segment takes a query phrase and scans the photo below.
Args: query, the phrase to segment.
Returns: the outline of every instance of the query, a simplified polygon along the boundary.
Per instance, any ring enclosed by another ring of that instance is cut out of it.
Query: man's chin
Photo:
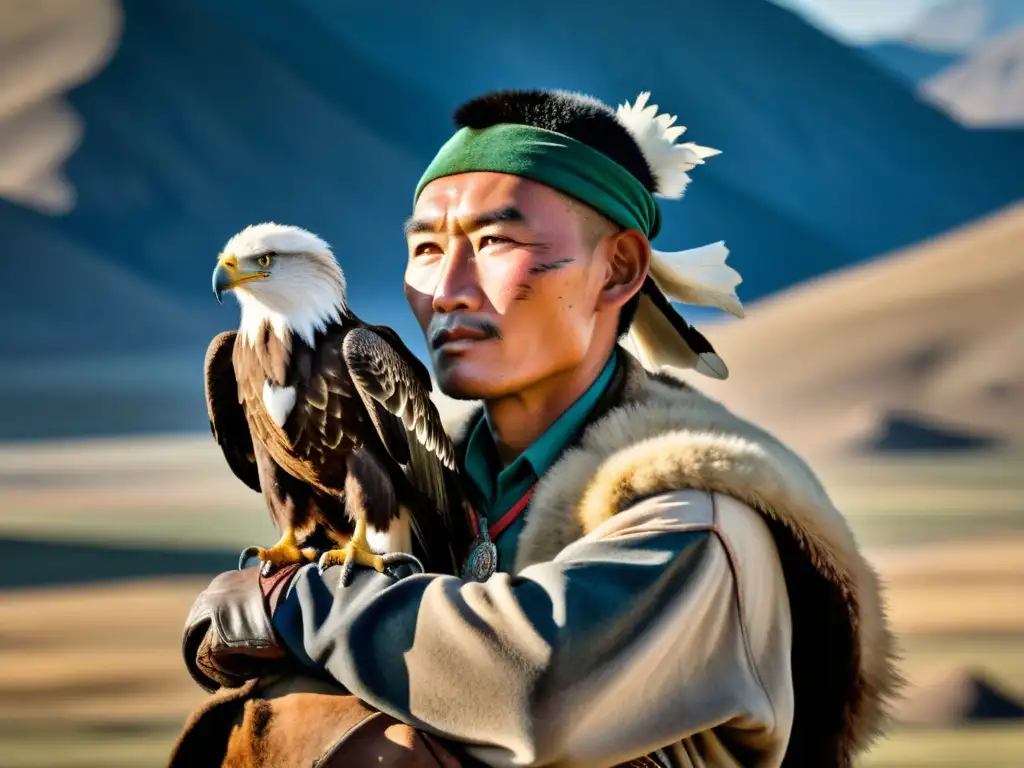
[[[454,400],[468,401],[484,399],[485,397],[482,390],[471,382],[465,381],[456,377],[450,379],[439,375],[438,382],[438,389],[447,397]]]
[[[453,365],[444,365],[436,367],[437,385],[442,394],[454,400],[470,401],[475,400],[486,400],[500,395],[500,382],[494,382],[493,377],[475,375],[469,366],[455,364]]]

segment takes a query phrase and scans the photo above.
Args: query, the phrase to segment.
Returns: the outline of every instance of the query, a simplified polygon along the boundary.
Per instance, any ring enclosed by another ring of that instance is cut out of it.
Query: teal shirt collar
[[[601,397],[612,378],[614,372],[616,356],[613,354],[591,386],[533,443],[524,451],[523,456],[530,465],[539,479],[554,463],[568,444],[586,422],[588,416]]]
[[[520,485],[516,481],[528,473],[534,481],[539,478],[552,466],[566,446],[583,426],[613,377],[617,356],[613,354],[590,387],[534,442],[510,465],[502,469],[486,418],[482,416],[474,426],[467,441],[464,462],[465,473],[479,492],[488,511],[500,502],[511,484]],[[499,515],[504,509],[496,509]]]

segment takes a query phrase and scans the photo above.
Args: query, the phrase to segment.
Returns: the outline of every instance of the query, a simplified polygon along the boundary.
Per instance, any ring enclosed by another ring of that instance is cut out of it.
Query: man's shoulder
[[[585,533],[642,498],[671,491],[691,489],[730,496],[764,512],[766,506],[797,508],[806,515],[831,517],[840,526],[845,524],[814,473],[804,461],[778,439],[682,381],[663,375],[634,375],[622,402],[588,425],[579,442],[544,477],[535,497],[537,506],[576,508]]]
[[[574,508],[584,531],[635,507],[642,499],[711,499],[713,504],[693,502],[688,510],[680,506],[678,513],[705,519],[713,512],[717,537],[727,552],[731,546],[737,573],[784,570],[785,579],[772,578],[776,591],[783,582],[794,592],[804,625],[834,633],[825,644],[837,655],[818,666],[808,663],[794,670],[794,678],[809,700],[824,686],[846,687],[841,694],[851,703],[839,737],[844,753],[865,745],[884,719],[884,708],[899,686],[893,658],[894,640],[883,609],[882,589],[871,565],[864,556],[846,520],[807,463],[781,441],[685,383],[666,376],[641,377],[628,400],[589,427],[576,455],[564,457],[561,478],[556,466],[544,481],[550,481],[549,497]],[[767,604],[781,605],[781,593],[774,601],[759,592],[763,585],[755,578],[740,584],[739,592],[758,596],[745,602],[749,612]],[[860,652],[852,670],[847,667],[850,645]],[[750,616],[749,627],[768,626],[769,622]]]
[[[765,516],[746,503],[727,494],[691,488],[664,491],[638,499],[627,508],[612,516],[590,533],[589,538],[612,539],[642,535],[646,533],[665,534],[684,533],[707,534],[713,548],[720,550],[735,578],[738,588],[746,592],[762,592],[764,587],[777,588],[783,581],[781,558],[775,537]]]

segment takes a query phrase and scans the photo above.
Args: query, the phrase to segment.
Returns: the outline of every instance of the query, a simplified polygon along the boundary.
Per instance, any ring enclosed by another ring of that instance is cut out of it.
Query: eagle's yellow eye
[[[258,257],[257,261],[258,265],[262,268],[268,268],[271,263],[271,256],[268,254],[263,254]]]

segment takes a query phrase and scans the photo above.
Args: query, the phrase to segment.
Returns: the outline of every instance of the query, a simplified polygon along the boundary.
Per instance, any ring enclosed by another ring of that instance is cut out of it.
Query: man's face
[[[406,226],[409,259],[405,276],[405,295],[423,330],[441,390],[454,398],[493,399],[522,391],[535,384],[579,366],[589,352],[602,306],[602,290],[608,279],[609,266],[582,219],[588,209],[544,185],[508,174],[477,172],[437,179],[424,189]]]

